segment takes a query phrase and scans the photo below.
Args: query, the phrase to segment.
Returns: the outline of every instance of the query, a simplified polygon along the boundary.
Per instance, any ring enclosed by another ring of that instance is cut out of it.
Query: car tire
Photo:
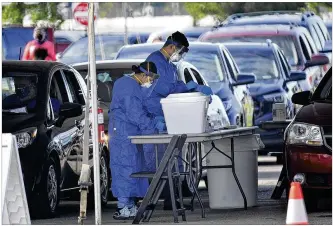
[[[307,212],[310,213],[308,212],[313,212],[317,210],[318,202],[317,196],[314,191],[308,190],[304,190],[304,201],[306,209]]]
[[[283,154],[275,156],[277,157],[276,163],[279,164],[283,164],[284,163],[284,159]]]
[[[203,178],[205,183],[206,189],[208,189],[208,177],[206,176]]]
[[[52,218],[56,216],[60,198],[60,173],[57,167],[56,161],[54,157],[50,156],[43,168],[41,177],[41,181],[38,194],[34,195],[33,202],[31,206],[31,210],[30,213],[33,218],[38,218],[43,219],[48,218]]]
[[[100,159],[100,178],[101,198],[101,206],[104,207],[106,206],[110,197],[110,192],[111,178],[110,180],[111,175],[108,158],[105,152],[105,150],[103,150]],[[94,206],[94,186],[92,185],[90,190],[88,194],[88,208],[93,208]],[[92,168],[91,173],[91,178],[92,182],[94,181],[93,170]]]

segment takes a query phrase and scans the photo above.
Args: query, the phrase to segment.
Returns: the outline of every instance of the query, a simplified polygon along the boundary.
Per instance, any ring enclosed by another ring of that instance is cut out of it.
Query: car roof
[[[60,37],[68,39],[73,42],[74,42],[80,39],[81,38],[86,36],[86,32],[85,31],[81,31],[75,30],[76,31],[66,30],[56,30],[54,33],[55,38],[59,38]]]
[[[265,49],[271,49],[273,45],[277,45],[273,43],[270,44],[272,45],[268,45],[268,43],[262,42],[225,42],[227,43],[223,43],[225,47],[229,47],[242,48],[248,48]]]
[[[132,66],[133,65],[137,65],[146,60],[144,59],[119,59],[115,60],[106,60],[96,61],[96,67],[97,69],[106,67],[110,69],[119,68],[119,67],[123,68],[127,68]],[[83,63],[78,63],[71,65],[71,66],[77,70],[86,70],[88,67],[89,62],[81,62]]]
[[[237,36],[246,35],[256,35],[260,34],[265,35],[294,35],[300,32],[306,32],[306,28],[297,26],[287,25],[245,25],[243,26],[242,26],[221,27],[215,30],[206,33],[200,38],[209,37]]]
[[[62,66],[70,68],[68,66],[60,62],[50,61],[44,61],[40,60],[40,61],[29,60],[25,61],[15,60],[3,60],[2,63],[2,67],[13,68],[26,68],[30,71],[36,71],[36,72],[40,71],[51,70],[56,66]]]
[[[302,18],[303,18],[301,13],[297,14],[280,14],[274,15],[276,14],[271,15],[267,15],[249,16],[242,16],[244,17],[229,20],[226,26],[230,25],[239,24],[263,24],[261,23],[270,24],[274,24],[279,23],[286,24],[295,23],[299,24],[302,20]]]
[[[216,49],[219,45],[223,45],[218,43],[200,42],[189,42],[189,51],[191,51],[191,48],[202,49]],[[161,42],[157,43],[146,43],[131,45],[126,45],[122,48],[130,49],[134,49],[133,50],[137,48],[137,49],[144,48],[149,48],[153,47],[160,48],[164,45],[164,42]]]

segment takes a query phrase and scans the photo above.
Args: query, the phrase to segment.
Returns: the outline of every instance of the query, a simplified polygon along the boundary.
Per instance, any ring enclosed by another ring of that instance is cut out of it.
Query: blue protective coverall
[[[152,117],[160,116],[164,116],[161,103],[160,102],[161,99],[166,97],[170,94],[177,93],[183,93],[188,91],[187,87],[183,81],[178,81],[178,75],[176,66],[171,62],[159,51],[156,51],[150,54],[146,60],[152,62],[156,65],[158,73],[160,77],[154,83],[151,87],[147,92],[145,96],[145,106]],[[154,145],[148,144],[143,145],[147,171],[156,171],[155,154]],[[158,145],[158,157],[159,161],[162,158],[167,145]],[[143,133],[145,135],[150,135],[156,133],[151,130],[144,130]]]
[[[152,118],[148,117],[148,112],[144,110],[143,101],[143,94],[141,86],[132,78],[128,76],[124,76],[116,81],[113,90],[113,96],[109,113],[109,126],[108,130],[111,138],[109,142],[111,162],[110,160],[112,179],[112,184],[111,186],[113,195],[118,198],[143,197],[148,189],[148,179],[135,179],[130,177],[130,174],[144,170],[145,162],[142,150],[142,146],[132,144],[128,138],[128,136],[139,135],[145,130],[154,131],[155,122]]]

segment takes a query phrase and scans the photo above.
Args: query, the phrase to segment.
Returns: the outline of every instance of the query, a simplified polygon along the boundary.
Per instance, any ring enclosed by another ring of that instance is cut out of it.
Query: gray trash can
[[[250,135],[248,136],[242,136],[234,138],[235,151],[234,155],[235,161],[235,169],[236,173],[247,199],[247,204],[249,208],[257,205],[258,175],[258,156],[257,152],[260,148],[256,135]],[[211,209],[223,209],[244,208],[244,203],[243,198],[232,173],[232,169],[230,168],[220,169],[208,169],[207,172],[208,180],[209,204]],[[207,157],[207,166],[222,165],[231,165],[231,161],[216,150],[212,150]],[[213,141],[218,149],[223,151],[227,155],[231,156],[230,149],[230,139],[225,139],[223,140]],[[211,149],[211,142],[204,142],[204,149],[206,153]]]

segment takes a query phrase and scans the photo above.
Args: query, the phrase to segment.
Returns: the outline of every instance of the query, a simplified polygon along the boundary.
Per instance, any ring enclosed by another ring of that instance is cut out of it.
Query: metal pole
[[[124,40],[125,45],[129,44],[128,43],[128,35],[127,20],[127,11],[128,13],[127,6],[127,2],[123,2],[123,13],[125,21],[124,22],[125,35]]]
[[[89,43],[88,49],[89,53],[90,73],[91,79],[92,101],[92,136],[93,146],[94,180],[94,187],[95,209],[95,224],[100,225],[101,223],[101,207],[100,184],[100,158],[98,138],[98,132],[97,107],[97,95],[96,72],[96,66],[95,47],[94,13],[94,3],[89,3],[88,20],[89,18],[88,27],[88,45]]]

